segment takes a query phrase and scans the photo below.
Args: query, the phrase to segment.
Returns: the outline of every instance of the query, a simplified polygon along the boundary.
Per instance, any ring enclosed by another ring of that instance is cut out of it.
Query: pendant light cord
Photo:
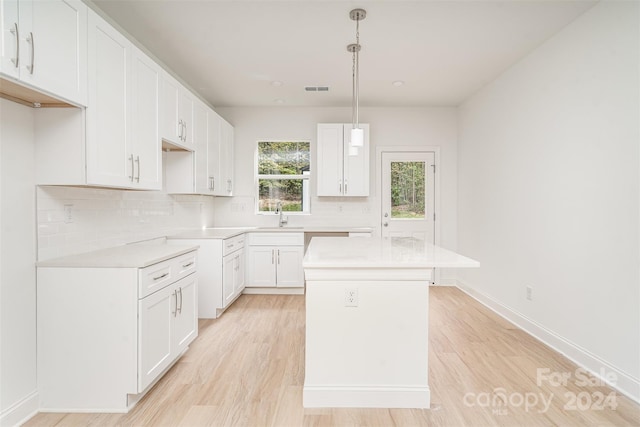
[[[356,128],[359,128],[359,53],[360,49],[359,36],[359,23],[360,19],[356,19],[356,38],[355,61],[355,101],[356,99],[355,106],[355,118]]]

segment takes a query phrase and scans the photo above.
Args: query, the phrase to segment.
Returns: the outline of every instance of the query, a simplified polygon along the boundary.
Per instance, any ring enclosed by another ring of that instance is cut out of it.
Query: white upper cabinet
[[[134,162],[136,169],[134,188],[140,188],[158,190],[162,189],[162,163],[161,142],[159,130],[161,69],[153,60],[137,48],[133,47],[132,64],[131,95],[130,100],[132,149],[130,155],[135,155]]]
[[[2,0],[0,4],[2,19],[2,58],[0,62],[0,70],[4,76],[12,78],[37,89],[79,105],[87,105],[87,6],[79,0]]]
[[[161,163],[161,148],[158,128],[159,124],[160,68],[149,58],[102,18],[91,12],[89,16],[89,100],[87,110],[87,184],[140,189],[160,190],[162,186]]]
[[[194,139],[193,118],[194,98],[189,91],[185,88],[175,79],[165,72],[162,73],[162,90],[161,107],[162,111],[161,136],[166,141],[175,145],[189,149],[193,149]]]
[[[225,196],[233,196],[234,174],[234,129],[232,125],[225,120],[221,118],[220,129],[220,148],[219,163],[221,184],[218,189],[214,190],[214,194]]]
[[[317,181],[318,185],[317,196],[346,196],[357,197],[369,195],[369,169],[370,157],[369,124],[360,124],[364,131],[364,147],[359,147],[357,155],[349,156],[349,149],[351,124],[318,124],[317,145]]]
[[[130,126],[128,126],[131,64],[131,43],[113,27],[92,11],[89,15],[89,54],[88,58],[89,80],[89,95],[86,113],[87,121],[87,184],[121,187],[128,187],[134,184],[136,173],[131,144]]]

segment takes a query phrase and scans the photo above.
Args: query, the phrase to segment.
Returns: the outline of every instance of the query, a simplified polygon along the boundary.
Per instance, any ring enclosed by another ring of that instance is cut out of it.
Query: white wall
[[[380,227],[379,211],[380,199],[377,190],[378,169],[376,163],[376,146],[441,146],[440,170],[441,174],[441,245],[455,250],[456,240],[456,198],[457,160],[456,156],[457,136],[456,112],[455,108],[360,108],[360,122],[370,124],[371,158],[371,196],[367,198],[316,198],[316,183],[312,176],[311,216],[289,216],[291,225],[346,225]],[[259,226],[278,224],[275,216],[255,215],[256,184],[255,158],[258,140],[278,140],[296,139],[312,141],[312,169],[315,164],[315,154],[317,123],[332,123],[351,122],[351,108],[316,108],[282,107],[248,108],[223,108],[216,110],[235,126],[235,174],[234,199],[216,199],[216,226],[252,225]]]
[[[575,359],[595,370],[602,366],[618,375],[617,385],[639,399],[640,357],[639,183],[639,15],[637,2],[601,2],[483,89],[460,107],[460,138],[458,150],[458,251],[482,262],[482,268],[458,273],[464,286],[505,313],[509,313]],[[526,285],[533,287],[532,301],[526,300]]]
[[[36,325],[35,302],[36,282],[35,273],[36,247],[35,222],[35,183],[34,136],[33,132],[34,116],[33,110],[21,105],[0,99],[0,286],[0,425],[14,425],[32,414],[37,408],[36,355]]]

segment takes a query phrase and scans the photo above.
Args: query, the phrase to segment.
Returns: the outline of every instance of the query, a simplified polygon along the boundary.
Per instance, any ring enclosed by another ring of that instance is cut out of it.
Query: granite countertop
[[[303,261],[304,268],[372,268],[377,269],[400,268],[463,268],[480,267],[479,262],[456,253],[415,238],[381,238],[377,237],[365,238],[354,237],[349,239],[326,237],[319,237],[312,239]]]
[[[290,232],[313,233],[354,232],[367,233],[373,230],[371,227],[359,227],[319,226],[288,227],[221,227],[190,230],[166,237],[169,239],[224,239],[233,237],[248,232]]]
[[[130,244],[100,250],[73,255],[42,261],[36,263],[36,267],[60,267],[83,268],[143,268],[198,249],[197,245],[136,244]]]

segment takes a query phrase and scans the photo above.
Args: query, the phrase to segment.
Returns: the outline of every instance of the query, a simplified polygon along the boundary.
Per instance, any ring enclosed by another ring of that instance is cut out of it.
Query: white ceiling
[[[351,76],[352,58],[345,46],[355,41],[355,22],[349,18],[349,11],[359,6],[367,10],[367,17],[360,24],[362,50],[360,57],[360,106],[456,106],[595,4],[595,1],[513,0],[508,1],[456,0],[438,1],[371,0],[349,1],[310,0],[275,1],[271,0],[93,0],[97,5],[215,107],[240,106],[349,106],[351,102]],[[304,92],[304,86],[330,86],[329,92]],[[400,88],[391,83],[398,80],[406,82]],[[283,82],[280,87],[272,86],[273,81]]]

